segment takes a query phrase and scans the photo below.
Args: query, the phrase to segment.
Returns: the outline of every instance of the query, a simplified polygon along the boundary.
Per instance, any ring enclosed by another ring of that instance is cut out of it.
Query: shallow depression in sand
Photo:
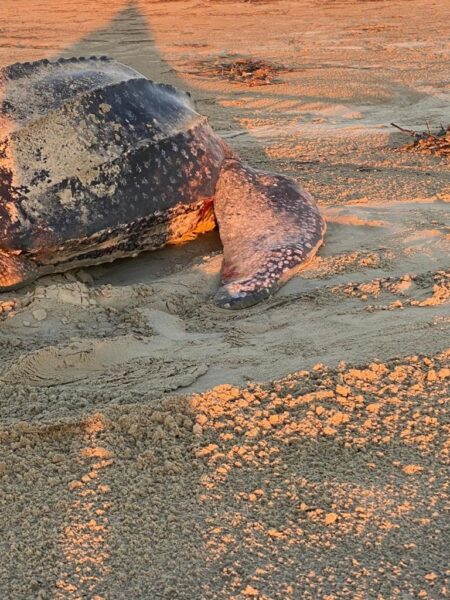
[[[160,348],[133,336],[128,335],[119,338],[102,341],[96,340],[73,343],[68,346],[50,347],[35,351],[20,358],[8,369],[0,380],[11,385],[39,386],[48,387],[77,383],[78,389],[89,388],[95,385],[112,389],[120,385],[138,390],[142,385],[165,391],[190,384],[206,370],[200,363],[182,359],[176,364],[158,357]]]

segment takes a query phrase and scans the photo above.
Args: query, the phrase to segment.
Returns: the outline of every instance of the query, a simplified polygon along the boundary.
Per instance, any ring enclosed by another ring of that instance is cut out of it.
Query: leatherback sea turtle
[[[89,57],[15,64],[0,70],[0,292],[26,283],[41,275],[113,260],[189,239],[218,225],[224,252],[222,284],[215,297],[216,305],[226,308],[239,308],[249,306],[271,295],[316,253],[323,240],[325,224],[311,196],[291,178],[254,169],[242,163],[232,150],[211,129],[206,118],[198,114],[188,94],[171,86],[154,83],[136,71],[107,57]]]

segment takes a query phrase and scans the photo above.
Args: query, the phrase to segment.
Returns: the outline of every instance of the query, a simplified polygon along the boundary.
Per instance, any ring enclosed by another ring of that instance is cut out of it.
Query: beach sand
[[[220,280],[221,244],[216,231],[187,244],[92,268],[43,278],[19,292],[0,294],[0,597],[13,600],[27,598],[156,599],[391,599],[448,597],[448,526],[443,511],[448,500],[450,332],[450,179],[448,158],[399,149],[411,140],[389,123],[420,130],[450,124],[448,2],[327,0],[209,1],[191,0],[134,2],[3,0],[0,30],[0,65],[46,57],[110,54],[154,79],[188,89],[216,131],[251,165],[295,176],[314,195],[328,223],[326,243],[313,263],[267,302],[236,313],[215,308],[211,300]],[[232,65],[241,58],[264,62],[270,75],[233,77]]]

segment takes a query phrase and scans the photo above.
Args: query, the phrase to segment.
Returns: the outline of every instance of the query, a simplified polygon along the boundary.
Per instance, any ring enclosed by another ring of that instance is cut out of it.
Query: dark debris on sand
[[[278,82],[276,81],[277,73],[289,70],[285,67],[261,60],[257,60],[250,58],[228,58],[220,57],[213,60],[207,60],[198,62],[195,74],[210,76],[234,82],[246,83],[250,86],[268,85]]]
[[[397,149],[400,151],[411,151],[429,154],[433,154],[442,157],[450,157],[450,124],[445,128],[442,124],[438,132],[432,133],[427,125],[427,130],[421,132],[404,128],[399,126],[392,122],[391,125],[414,138],[413,142],[404,145]]]

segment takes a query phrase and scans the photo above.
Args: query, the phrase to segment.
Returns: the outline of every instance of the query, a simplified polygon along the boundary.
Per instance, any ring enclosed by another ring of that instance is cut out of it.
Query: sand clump
[[[112,407],[72,421],[35,425],[21,421],[0,430],[3,508],[9,516],[3,540],[9,547],[0,581],[10,597],[25,597],[31,588],[37,597],[137,597],[186,598],[247,597],[270,598],[345,598],[349,592],[363,597],[375,593],[383,597],[445,597],[446,523],[441,508],[448,497],[449,432],[446,421],[450,376],[448,352],[432,356],[417,356],[360,366],[342,364],[334,370],[320,364],[268,384],[251,384],[245,387],[223,385],[195,396],[171,398],[148,407],[138,403]],[[15,579],[8,579],[8,568],[14,564]]]
[[[356,297],[364,301],[371,299],[397,297],[388,304],[371,304],[369,301],[366,307],[366,311],[403,309],[407,307],[430,307],[448,304],[450,297],[450,271],[440,271],[431,275],[418,277],[414,275],[406,274],[398,278],[377,278],[367,283],[357,284],[350,283],[333,289],[336,294],[344,294],[348,297]],[[418,288],[430,286],[425,284],[426,279],[431,285],[431,294],[426,296],[417,294]],[[409,294],[415,290],[416,294]]]

